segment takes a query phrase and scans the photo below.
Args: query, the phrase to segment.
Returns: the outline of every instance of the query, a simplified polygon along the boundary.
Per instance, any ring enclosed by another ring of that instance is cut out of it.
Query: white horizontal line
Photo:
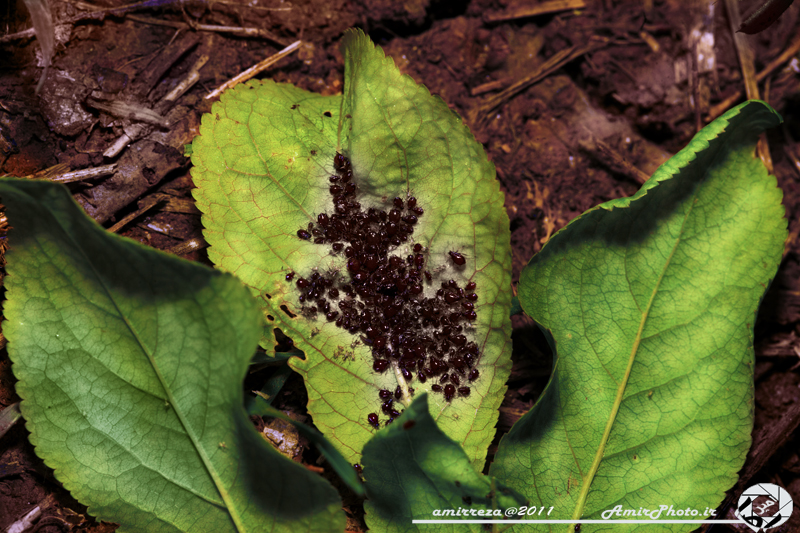
[[[412,524],[457,524],[461,523],[466,524],[570,524],[574,523],[587,524],[748,524],[742,520],[657,520],[611,520],[513,520],[509,519],[505,520],[468,520],[446,519],[444,520],[412,520]]]

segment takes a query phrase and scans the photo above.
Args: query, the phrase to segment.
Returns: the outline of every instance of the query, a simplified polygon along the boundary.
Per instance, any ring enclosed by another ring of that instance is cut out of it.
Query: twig
[[[759,93],[754,64],[754,55],[752,49],[749,45],[744,34],[737,32],[741,24],[741,19],[739,11],[739,6],[736,0],[725,0],[726,9],[731,32],[733,36],[744,81],[746,94],[748,99],[759,99]],[[762,133],[759,138],[757,149],[759,156],[767,168],[768,172],[773,173],[773,166],[767,141],[766,135]]]
[[[471,89],[470,94],[472,96],[476,96],[502,88],[507,85],[509,81],[507,78],[503,78],[503,79],[491,81],[474,87]]]
[[[49,180],[56,176],[60,175],[64,173],[69,172],[69,166],[65,163],[57,163],[57,164],[47,168],[38,171],[33,174],[25,176],[25,179],[42,180]]]
[[[150,209],[163,199],[157,195],[153,195],[142,200],[142,206],[134,212],[128,215],[107,230],[111,233],[115,233],[117,232],[131,221]]]
[[[67,183],[76,182],[112,174],[116,171],[117,166],[114,162],[113,164],[106,165],[58,174],[47,179],[57,183]]]
[[[691,78],[691,86],[693,99],[695,120],[695,132],[699,132],[702,128],[702,114],[700,98],[700,76],[698,60],[697,40],[693,40],[691,48],[691,67],[689,71]]]
[[[533,84],[549,75],[573,60],[596,48],[598,44],[589,44],[581,47],[573,46],[569,48],[559,51],[538,67],[530,74],[489,99],[481,108],[482,113],[489,115],[496,108]]]
[[[158,105],[165,109],[171,103],[175,101],[192,86],[199,80],[199,70],[205,65],[209,58],[208,54],[201,54],[195,62],[183,80],[160,101]],[[132,142],[137,139],[147,131],[147,127],[141,124],[134,124],[124,129],[125,133],[121,136],[103,153],[104,157],[112,158],[117,156],[122,150]],[[209,39],[213,39],[212,35]]]
[[[153,110],[145,107],[114,100],[106,102],[92,98],[87,98],[86,103],[90,106],[117,117],[147,123],[165,128],[169,128],[169,124],[166,118],[160,115]]]
[[[585,0],[552,0],[539,3],[538,5],[518,7],[501,13],[488,13],[483,16],[483,20],[488,23],[499,22],[542,15],[564,11],[585,8],[586,4]]]
[[[36,33],[35,28],[30,28],[13,34],[10,34],[0,37],[0,44],[17,40],[35,37]]]
[[[784,145],[783,148],[784,152],[791,161],[799,176],[800,174],[800,161],[792,148],[788,145]]]
[[[126,132],[115,141],[103,154],[104,157],[112,158],[117,156],[123,149],[136,139],[137,139],[142,132],[145,131],[146,127],[140,124],[135,124],[126,129]]]
[[[16,402],[0,410],[0,438],[21,418],[21,413],[19,407],[19,402]],[[4,348],[7,342],[3,336],[2,345]]]
[[[264,60],[252,67],[244,71],[208,94],[204,99],[211,99],[216,97],[226,90],[238,84],[248,80],[264,70],[265,70],[280,60],[298,49],[302,41],[298,40],[272,56]]]
[[[620,153],[604,142],[592,136],[588,139],[579,141],[578,146],[592,156],[599,162],[611,170],[627,177],[640,184],[644,183],[649,179],[648,175],[636,167],[624,158]]]
[[[639,36],[650,48],[653,53],[658,53],[660,50],[660,45],[656,39],[649,33],[643,30],[639,32]]]
[[[198,23],[190,27],[198,31],[205,31],[225,33],[230,33],[239,36],[261,38],[271,41],[281,46],[286,46],[286,42],[267,30],[256,28],[251,28],[231,26],[222,26],[203,24]],[[184,22],[166,20],[138,15],[128,14],[125,17],[131,20],[147,24],[167,26],[182,29],[189,29],[190,25]]]
[[[759,99],[759,94],[754,67],[754,57],[752,49],[746,39],[744,35],[736,32],[741,24],[740,14],[736,0],[725,0],[725,4],[729,23],[737,52],[746,92],[748,99]]]
[[[793,58],[800,50],[800,34],[798,34],[794,41],[778,56],[774,59],[760,72],[756,76],[756,81],[760,82],[785,63]],[[741,89],[731,95],[710,109],[708,119],[712,120],[716,118],[741,99],[744,93]]]
[[[55,501],[54,495],[50,494],[35,507],[21,518],[10,525],[6,530],[7,533],[22,533],[30,530],[33,528],[33,524],[41,515],[43,511],[54,505]]]
[[[178,85],[163,98],[163,101],[168,102],[174,102],[181,96],[199,80],[199,70],[205,65],[209,59],[209,55],[205,54],[201,54],[195,62],[186,76]]]
[[[192,238],[181,243],[167,250],[169,254],[170,253],[176,255],[183,255],[207,247],[208,245],[205,241],[199,238]]]

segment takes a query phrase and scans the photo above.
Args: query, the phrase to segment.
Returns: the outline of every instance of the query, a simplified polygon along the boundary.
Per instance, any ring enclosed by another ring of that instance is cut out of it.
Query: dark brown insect
[[[292,280],[294,277],[295,273],[292,271],[288,273],[287,273],[285,277],[286,281],[292,281]]]
[[[298,230],[298,237],[329,247],[348,267],[328,277],[314,270],[307,278],[287,277],[287,281],[295,280],[303,318],[314,320],[326,320],[336,327],[347,331],[372,351],[374,372],[384,373],[395,365],[409,383],[416,378],[422,383],[432,380],[431,391],[443,394],[448,401],[469,395],[469,387],[461,386],[479,377],[472,367],[479,357],[478,344],[469,341],[469,332],[461,325],[476,318],[476,285],[473,281],[462,285],[453,279],[443,281],[441,290],[425,296],[425,286],[433,281],[424,244],[414,241],[415,225],[425,212],[416,197],[390,199],[384,211],[376,207],[362,208],[360,189],[350,161],[344,154],[336,153],[333,163],[336,174],[327,178],[332,210],[318,214],[315,221]],[[379,392],[381,408],[367,418],[371,426],[379,427],[378,413],[389,414],[388,424],[400,414],[397,409],[403,394],[399,386],[395,390],[385,389]],[[458,267],[467,263],[460,252],[450,251],[449,260]],[[398,256],[401,249],[406,255]]]
[[[445,398],[448,402],[451,401],[455,394],[456,390],[455,386],[451,384],[447,384],[444,388],[444,394]]]
[[[379,419],[377,414],[375,413],[369,413],[367,417],[368,423],[372,426],[376,428],[376,429],[379,428]]]
[[[349,160],[342,154],[337,153],[334,158],[334,167],[336,171],[341,172],[345,170],[349,165]]]
[[[409,430],[415,426],[415,421],[413,420],[407,420],[403,425],[403,429],[405,430]]]
[[[465,264],[466,260],[462,254],[458,252],[453,251],[449,251],[449,254],[452,261],[455,265],[461,266]]]

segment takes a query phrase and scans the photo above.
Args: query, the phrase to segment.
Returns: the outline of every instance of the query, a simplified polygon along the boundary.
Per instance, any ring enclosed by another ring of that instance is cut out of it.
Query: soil
[[[325,94],[340,92],[343,69],[339,41],[345,28],[362,27],[402,70],[440,96],[463,117],[496,165],[511,222],[514,284],[525,264],[555,232],[583,211],[606,200],[633,194],[647,177],[723,107],[740,102],[747,70],[740,66],[724,2],[693,0],[592,0],[560,3],[580,7],[526,15],[523,9],[551,3],[475,0],[469,2],[365,0],[163,0],[158,7],[92,13],[77,0],[50,0],[56,31],[52,64],[48,69],[36,38],[14,35],[32,26],[23,0],[9,0],[0,11],[0,174],[45,177],[116,163],[116,172],[68,184],[76,199],[100,224],[146,244],[206,263],[199,215],[191,200],[190,166],[181,149],[196,135],[200,117],[211,106],[203,96],[235,75],[299,39],[300,48],[259,75]],[[774,531],[800,531],[800,433],[800,241],[800,69],[797,50],[774,68],[768,65],[796,42],[800,31],[800,4],[795,2],[767,31],[743,38],[753,51],[755,72],[767,71],[760,79],[761,96],[783,116],[785,124],[766,135],[774,171],[783,192],[790,233],[780,271],[761,307],[756,327],[756,410],[754,444],[740,478],[717,515],[729,515],[733,498],[751,483],[768,482],[784,486],[796,501],[792,520]],[[33,451],[22,423],[0,438],[0,528],[4,529],[38,504],[45,510],[34,531],[112,532],[115,525],[97,522],[63,489]],[[514,364],[498,427],[498,437],[531,407],[547,382],[552,360],[546,343],[529,318],[514,316]],[[278,406],[302,419],[306,395],[301,381],[293,376],[282,389]],[[10,362],[4,349],[0,355],[0,410],[17,400]],[[204,54],[208,56],[196,83],[174,102],[163,100]],[[364,531],[362,504],[350,494],[343,494],[349,530]],[[316,467],[318,455],[301,437],[294,459]],[[200,25],[258,28],[258,36],[204,31]],[[128,109],[108,110],[118,100],[156,113],[145,119]],[[535,79],[529,79],[560,54],[567,58]],[[739,1],[740,13],[750,13],[759,2]],[[125,133],[119,152],[104,156]],[[105,7],[120,7],[122,0],[106,0]],[[46,79],[38,96],[34,90],[44,74]]]

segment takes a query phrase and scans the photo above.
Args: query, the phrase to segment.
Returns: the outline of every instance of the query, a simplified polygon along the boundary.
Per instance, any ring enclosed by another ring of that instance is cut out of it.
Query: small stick
[[[47,168],[38,171],[33,174],[26,176],[25,175],[25,179],[42,180],[49,180],[53,177],[64,173],[69,171],[69,166],[65,163],[57,163],[57,164]]]
[[[740,14],[736,0],[725,0],[725,4],[728,16],[729,23],[733,37],[744,81],[746,94],[748,99],[759,99],[759,94],[754,67],[754,57],[752,49],[744,36],[737,33],[737,29],[741,24]]]
[[[229,33],[244,37],[254,37],[269,40],[281,46],[286,46],[286,42],[265,29],[253,28],[230,26],[221,26],[197,23],[193,25],[192,29],[200,31],[205,31],[225,33]],[[159,25],[173,27],[179,29],[190,29],[189,24],[183,22],[158,19],[139,15],[127,14],[125,18],[146,24]]]
[[[788,145],[784,145],[783,149],[788,158],[791,160],[794,167],[799,176],[800,174],[800,161],[792,148]]]
[[[499,13],[488,13],[483,16],[483,20],[488,23],[500,22],[530,17],[571,10],[585,8],[586,4],[585,0],[553,0],[542,2],[533,6],[528,6],[512,8],[512,10]]]
[[[756,76],[756,80],[760,82],[775,71],[775,70],[794,57],[800,50],[800,34],[798,34],[794,41],[779,56],[774,59],[760,72]],[[709,112],[708,120],[712,120],[718,117],[739,100],[744,94],[742,90],[738,90],[737,92],[731,95],[717,105],[713,106]]]
[[[176,255],[182,255],[187,254],[194,251],[199,250],[208,246],[206,242],[199,238],[192,238],[181,243],[167,250],[169,254],[170,253]]]
[[[10,34],[0,37],[0,44],[17,40],[34,37],[36,34],[35,28],[30,28],[13,34]]]
[[[208,94],[204,99],[211,99],[216,97],[226,90],[238,84],[248,80],[277,62],[299,48],[302,41],[298,40],[272,56],[264,60],[252,67],[244,71]]]
[[[748,99],[759,99],[759,93],[754,64],[754,55],[752,50],[744,35],[737,31],[741,24],[739,6],[736,0],[725,0],[725,4],[731,31],[737,51],[744,81],[746,94]],[[757,146],[757,151],[762,161],[765,165],[769,173],[773,173],[773,166],[766,136],[763,132],[759,138]]]
[[[116,233],[131,221],[150,209],[162,200],[162,198],[156,195],[143,199],[143,205],[133,213],[131,213],[119,221],[107,230],[111,233]]]
[[[112,164],[63,173],[47,178],[51,181],[58,183],[70,183],[90,179],[101,176],[113,174],[116,170],[117,164],[113,162]]]
[[[174,102],[178,98],[199,80],[199,71],[205,64],[210,57],[206,54],[201,54],[191,68],[186,76],[172,91],[163,98],[159,104]],[[125,128],[125,133],[121,136],[103,153],[104,157],[112,158],[117,156],[122,150],[132,142],[140,137],[146,131],[146,126],[139,124],[134,124],[129,127]]]
[[[8,526],[8,527],[5,531],[12,533],[25,532],[33,529],[34,523],[41,515],[43,511],[51,507],[55,502],[55,497],[51,494],[44,499],[35,507],[18,520]]]
[[[185,78],[171,91],[162,99],[165,101],[171,102],[175,101],[197,82],[199,79],[199,71],[206,63],[209,59],[209,56],[205,54],[201,54],[193,65]]]
[[[559,69],[564,65],[581,56],[598,46],[595,44],[589,44],[581,47],[574,46],[560,51],[555,54],[542,64],[536,67],[531,74],[513,84],[488,100],[484,106],[482,106],[482,111],[488,115],[497,107],[520,92]]]
[[[691,68],[689,71],[691,74],[691,84],[694,108],[695,122],[695,133],[699,132],[702,128],[702,112],[700,98],[700,75],[698,61],[699,63],[698,53],[697,40],[693,39],[692,45],[691,64]]]
[[[649,46],[653,53],[658,53],[660,50],[660,45],[656,39],[649,33],[643,30],[639,32],[639,37]]]
[[[160,115],[152,109],[115,100],[109,101],[103,101],[92,98],[88,98],[86,102],[89,106],[107,113],[113,116],[139,122],[143,122],[164,128],[168,128],[169,124],[166,118]]]
[[[640,184],[644,183],[650,178],[647,174],[633,165],[623,157],[620,153],[604,142],[592,136],[587,140],[578,142],[579,147],[594,157],[599,162],[611,170],[627,177]]]
[[[506,78],[501,79],[493,81],[482,84],[472,88],[470,92],[470,96],[476,96],[499,89],[501,89],[508,84],[509,80]]]

